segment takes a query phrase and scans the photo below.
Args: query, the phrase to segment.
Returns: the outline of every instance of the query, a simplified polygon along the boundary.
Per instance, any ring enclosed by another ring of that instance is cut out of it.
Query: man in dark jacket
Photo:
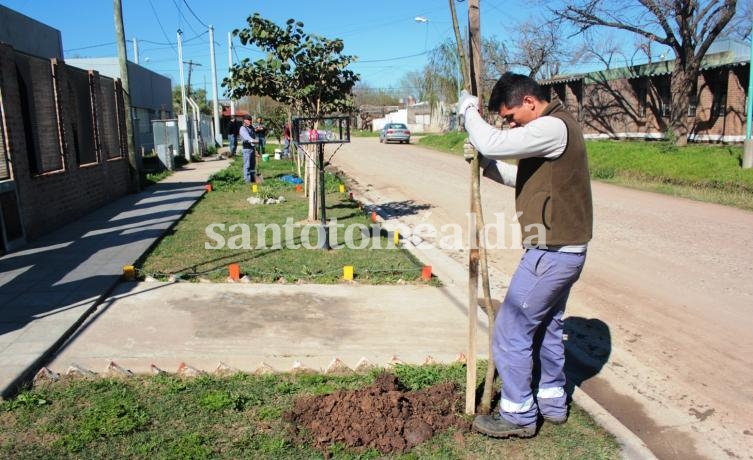
[[[234,157],[236,153],[239,133],[240,128],[242,124],[234,115],[229,122],[227,126],[228,139],[229,147],[229,157]]]

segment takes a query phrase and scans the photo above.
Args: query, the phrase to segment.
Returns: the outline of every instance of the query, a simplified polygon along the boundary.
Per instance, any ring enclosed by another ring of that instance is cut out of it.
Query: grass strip
[[[119,458],[266,459],[292,458],[317,459],[326,458],[309,445],[292,441],[282,415],[292,407],[294,398],[304,395],[317,395],[364,387],[372,383],[380,371],[369,374],[340,376],[279,374],[258,376],[240,373],[224,377],[207,375],[186,379],[175,375],[142,376],[126,379],[64,380],[47,384],[21,394],[13,400],[0,402],[0,456],[9,459]],[[558,426],[544,424],[535,438],[527,440],[496,440],[473,433],[450,431],[441,433],[406,453],[383,456],[377,451],[353,452],[333,445],[331,459],[478,459],[501,458],[569,458],[616,459],[620,457],[619,447],[614,438],[596,425],[583,410],[573,407],[568,423]],[[409,389],[419,389],[444,381],[456,382],[462,390],[465,379],[465,366],[456,365],[397,366],[392,370]]]
[[[681,147],[665,142],[614,140],[588,140],[587,145],[590,171],[592,179],[629,187],[702,201],[727,205],[753,211],[753,169],[742,169],[742,145],[691,144]],[[440,135],[429,135],[419,140],[420,145],[459,155],[463,153],[463,142],[468,137],[466,133],[453,132]]]
[[[211,177],[213,191],[204,195],[180,222],[161,239],[138,266],[140,274],[162,279],[175,274],[185,280],[207,279],[211,281],[224,281],[228,276],[228,265],[239,263],[241,272],[253,282],[308,283],[330,284],[342,282],[344,266],[354,266],[354,281],[369,284],[385,284],[403,282],[421,283],[422,263],[402,248],[387,249],[392,241],[384,231],[377,234],[372,231],[370,218],[358,202],[350,200],[347,194],[340,192],[341,179],[327,172],[325,181],[327,217],[330,224],[331,246],[340,248],[329,250],[306,248],[317,247],[319,223],[307,222],[308,200],[293,184],[285,181],[283,177],[294,175],[292,162],[283,160],[260,162],[259,169],[264,177],[264,184],[258,184],[255,192],[242,179],[242,158],[237,158],[230,166]],[[249,204],[247,198],[276,199],[283,196],[286,201],[276,204]],[[210,232],[220,236],[224,244],[210,236]],[[339,227],[335,238],[333,218]],[[439,285],[437,279],[430,284]]]

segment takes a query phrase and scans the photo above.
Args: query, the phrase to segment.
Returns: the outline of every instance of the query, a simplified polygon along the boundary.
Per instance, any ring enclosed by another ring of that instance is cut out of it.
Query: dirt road
[[[662,459],[719,458],[753,459],[753,277],[753,213],[602,184],[593,183],[595,230],[583,276],[573,291],[567,313],[570,319],[570,339],[591,355],[599,371],[580,386],[634,432]],[[467,227],[469,170],[462,158],[409,145],[381,145],[376,138],[354,138],[332,157],[332,163],[356,180],[356,193],[368,193],[395,209],[418,209],[414,212],[403,212],[402,220],[413,225],[424,223],[437,228]],[[485,179],[482,185],[486,222],[499,224],[489,239],[502,237],[489,255],[492,267],[510,276],[522,252],[513,248],[516,239],[513,190]],[[457,249],[445,249],[454,259],[465,261],[465,252]],[[424,239],[439,243],[445,232]],[[417,204],[432,206],[425,211]]]

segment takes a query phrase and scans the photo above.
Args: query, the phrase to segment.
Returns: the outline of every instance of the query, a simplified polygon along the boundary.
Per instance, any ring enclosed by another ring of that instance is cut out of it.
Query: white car
[[[406,125],[402,123],[387,123],[379,133],[379,141],[386,143],[391,142],[410,143],[410,131]]]

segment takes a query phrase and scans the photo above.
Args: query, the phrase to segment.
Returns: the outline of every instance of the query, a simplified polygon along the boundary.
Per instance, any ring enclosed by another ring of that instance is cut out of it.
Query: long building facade
[[[0,5],[0,91],[0,254],[14,250],[31,240],[73,221],[101,206],[132,191],[127,153],[123,91],[119,80],[68,65],[62,60],[61,41],[58,31]]]
[[[673,64],[672,60],[654,63],[553,78],[539,83],[550,89],[552,97],[557,96],[580,122],[587,138],[644,139],[664,139],[668,136],[671,99],[670,80]],[[691,98],[686,120],[689,129],[688,140],[698,142],[721,142],[725,143],[742,142],[745,136],[747,109],[747,92],[750,70],[750,45],[726,39],[719,41],[712,46],[702,62],[702,70],[695,87],[691,89]]]

